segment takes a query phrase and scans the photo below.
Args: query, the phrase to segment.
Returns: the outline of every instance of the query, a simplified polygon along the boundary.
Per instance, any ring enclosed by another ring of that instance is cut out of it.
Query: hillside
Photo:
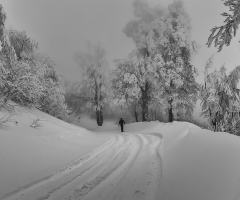
[[[9,200],[20,200],[49,199],[54,200],[69,199],[102,199],[106,200],[119,199],[129,200],[134,199],[145,199],[184,200],[188,199],[195,200],[227,200],[240,199],[240,138],[227,133],[204,130],[192,124],[184,122],[163,123],[157,122],[143,122],[127,124],[124,133],[120,133],[119,127],[113,123],[106,123],[102,126],[91,131],[69,124],[36,110],[24,111],[22,115],[14,116],[18,124],[12,124],[7,127],[0,127],[0,199]],[[38,115],[46,121],[42,121],[43,126],[36,129],[30,127],[30,118],[36,118]],[[90,122],[86,124],[88,120],[84,119],[81,123],[90,126]]]

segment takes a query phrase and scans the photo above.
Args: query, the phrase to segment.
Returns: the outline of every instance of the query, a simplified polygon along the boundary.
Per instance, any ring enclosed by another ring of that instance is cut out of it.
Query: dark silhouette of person
[[[125,122],[121,117],[119,123],[119,124],[121,127],[121,132],[123,132],[123,129]]]

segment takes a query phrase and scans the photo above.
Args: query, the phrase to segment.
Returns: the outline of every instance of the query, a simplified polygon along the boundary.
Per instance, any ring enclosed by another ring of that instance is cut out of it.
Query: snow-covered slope
[[[207,130],[203,130],[188,123],[175,122],[160,130],[163,134],[163,142],[160,149],[163,159],[164,172],[162,182],[162,193],[165,198],[170,200],[175,199],[184,200],[188,199],[195,200],[225,200],[240,199],[240,158],[239,154],[240,150],[240,138],[227,133],[213,132]]]
[[[85,129],[68,124],[36,110],[24,113],[16,118],[19,123],[6,128],[0,128],[0,199],[9,200],[27,200],[44,199],[59,200],[63,199],[72,200],[78,199],[127,200],[133,199],[192,200],[227,200],[240,199],[240,138],[226,133],[217,133],[202,129],[192,124],[184,122],[163,123],[157,122],[142,122],[125,125],[125,133],[120,133],[119,127],[114,123],[107,123],[91,132]],[[41,116],[47,120],[43,122],[44,126],[38,129],[29,128],[30,121],[28,117]]]
[[[26,110],[20,115],[11,117],[18,122],[18,124],[12,123],[4,127],[0,125],[0,199],[3,194],[17,190],[21,187],[48,176],[57,171],[65,167],[69,164],[78,159],[84,154],[90,151],[108,140],[109,136],[103,134],[99,135],[90,132],[83,128],[72,125],[51,116],[47,114],[43,113],[36,109],[37,110]],[[30,127],[31,119],[35,119],[40,116],[44,121],[39,122],[44,126],[36,129]],[[7,114],[0,111],[0,118]]]

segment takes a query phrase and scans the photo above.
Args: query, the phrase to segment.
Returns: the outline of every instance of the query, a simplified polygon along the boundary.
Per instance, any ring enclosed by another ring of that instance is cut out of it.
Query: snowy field
[[[125,125],[125,133],[120,133],[118,126],[112,122],[105,123],[103,127],[97,128],[95,123],[86,118],[81,121],[81,125],[91,130],[71,125],[41,112],[37,110],[32,110],[13,117],[18,123],[0,127],[0,200],[74,200],[78,199],[101,200],[178,200],[240,200],[240,138],[229,134],[204,130],[192,124],[183,122],[164,123],[156,122],[142,122]],[[42,127],[35,129],[30,127],[31,119],[36,119],[38,115],[43,118]],[[5,114],[0,113],[0,117]]]

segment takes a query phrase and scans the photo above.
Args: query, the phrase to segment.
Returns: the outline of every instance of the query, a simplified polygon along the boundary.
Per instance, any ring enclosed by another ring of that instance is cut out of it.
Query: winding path
[[[99,199],[106,200],[138,200],[145,199],[152,200],[159,199],[159,189],[161,185],[162,167],[161,157],[159,153],[159,149],[162,140],[160,136],[152,134],[138,134],[125,133],[121,134],[113,134],[110,140],[80,158],[62,169],[48,176],[21,187],[0,197],[1,200],[77,200],[82,199],[95,200]]]

